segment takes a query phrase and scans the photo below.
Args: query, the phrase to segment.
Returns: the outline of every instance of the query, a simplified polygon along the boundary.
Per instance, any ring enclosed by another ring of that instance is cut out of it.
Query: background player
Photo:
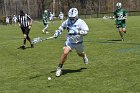
[[[60,11],[59,18],[61,21],[62,22],[64,18],[64,14],[61,12]]]
[[[42,33],[50,33],[46,30],[48,30],[48,11],[46,10],[44,10],[44,13],[42,15],[43,23],[45,27],[44,27],[42,31],[44,32]]]
[[[126,33],[126,23],[127,15],[127,11],[124,9],[122,9],[122,5],[119,1],[116,5],[117,8],[115,12],[114,13],[115,19],[116,17],[115,24],[116,22],[116,27],[117,27],[122,40],[123,42],[124,40],[124,33]]]
[[[17,21],[17,17],[14,15],[12,19],[13,22],[16,27]]]

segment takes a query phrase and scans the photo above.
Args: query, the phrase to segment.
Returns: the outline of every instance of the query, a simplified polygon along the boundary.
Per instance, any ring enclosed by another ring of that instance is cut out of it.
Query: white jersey
[[[62,13],[59,14],[59,19],[63,20],[64,16],[64,14]]]
[[[83,31],[85,31],[86,33],[90,30],[89,29],[87,25],[84,21],[85,20],[83,20],[79,18],[75,21],[76,22],[72,24],[69,18],[61,24],[60,28],[63,27],[61,28],[66,28],[69,32],[69,29],[77,29]],[[78,35],[80,34],[76,35],[71,35],[67,34],[67,42],[74,43],[82,43],[83,41],[83,35]]]
[[[10,21],[9,17],[6,17],[6,23],[10,24],[9,23]]]
[[[14,15],[13,20],[16,24],[17,20],[17,17],[15,16]]]
[[[51,12],[50,15],[49,19],[50,21],[53,20],[53,16],[54,16]]]

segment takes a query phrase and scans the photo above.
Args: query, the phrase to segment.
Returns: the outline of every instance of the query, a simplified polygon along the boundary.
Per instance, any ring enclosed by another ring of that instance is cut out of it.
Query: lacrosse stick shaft
[[[47,40],[52,39],[56,37],[52,36],[47,38],[45,39]]]
[[[32,41],[33,44],[41,42],[45,40],[47,40],[55,38],[54,36],[50,36],[52,37],[45,38],[37,37],[39,38],[34,38]]]

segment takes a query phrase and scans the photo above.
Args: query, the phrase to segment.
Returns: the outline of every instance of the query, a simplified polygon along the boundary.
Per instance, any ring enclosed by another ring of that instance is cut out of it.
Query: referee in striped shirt
[[[30,16],[24,13],[23,10],[20,10],[20,15],[18,17],[18,23],[21,29],[24,36],[23,45],[19,47],[22,49],[23,49],[27,48],[25,47],[26,43],[26,40],[28,40],[31,46],[32,49],[34,47],[32,43],[31,42],[31,38],[30,40],[29,34],[32,24],[32,20]]]

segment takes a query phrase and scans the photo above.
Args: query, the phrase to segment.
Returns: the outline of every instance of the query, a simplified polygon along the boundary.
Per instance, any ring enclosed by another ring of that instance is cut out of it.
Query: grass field
[[[28,48],[31,46],[27,42],[27,49],[23,50],[17,49],[22,43],[22,34],[20,28],[17,26],[12,25],[6,26],[0,25],[0,93],[140,93],[140,25],[140,16],[135,16],[128,17],[127,24],[127,33],[125,36],[125,41],[123,42],[117,40],[121,38],[116,30],[114,23],[114,20],[92,19],[87,19],[85,20],[89,26],[90,30],[88,34],[84,39],[85,50],[89,59],[89,64],[84,66],[83,60],[77,56],[75,51],[71,52],[63,68],[63,75],[60,77],[55,77],[55,73],[59,60],[59,58],[62,52],[65,38],[66,31],[59,37],[55,40],[50,40],[36,44],[34,48]],[[49,34],[42,34],[42,30],[43,26],[42,22],[34,21],[33,26],[30,33],[31,38],[42,36],[49,36],[53,35],[54,31],[59,27],[61,21],[56,21],[55,24],[49,23]],[[52,80],[48,80],[48,76],[52,78]]]

